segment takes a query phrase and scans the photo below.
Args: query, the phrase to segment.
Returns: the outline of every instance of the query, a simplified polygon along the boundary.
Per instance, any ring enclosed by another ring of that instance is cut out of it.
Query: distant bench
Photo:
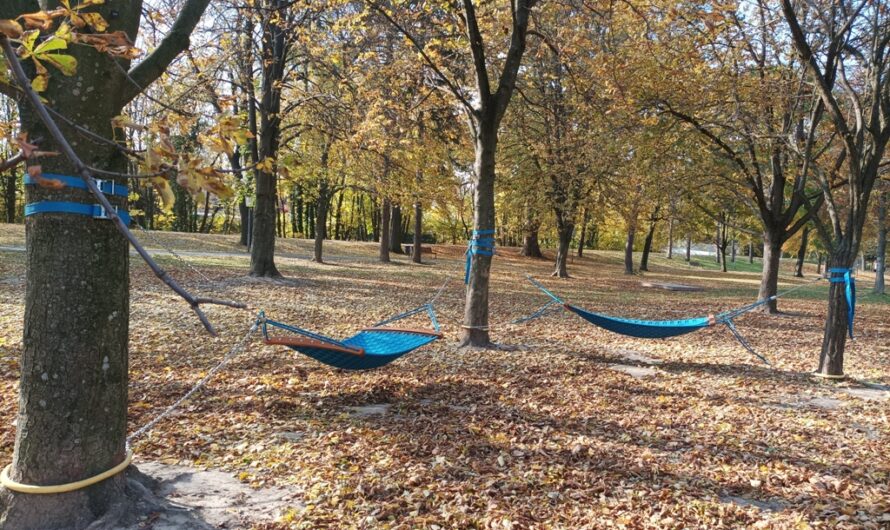
[[[431,255],[435,258],[436,252],[432,247],[428,246],[421,246],[420,249],[421,255],[427,254]],[[414,250],[414,244],[406,244],[402,246],[404,251],[408,256],[413,256]]]

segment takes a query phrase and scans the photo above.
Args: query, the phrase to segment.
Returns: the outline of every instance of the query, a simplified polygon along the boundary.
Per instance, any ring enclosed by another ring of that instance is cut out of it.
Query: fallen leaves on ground
[[[357,258],[327,266],[283,259],[279,264],[290,280],[275,282],[244,277],[246,261],[233,258],[197,264],[214,283],[208,285],[189,268],[170,264],[174,275],[202,292],[245,301],[276,319],[336,336],[345,336],[376,321],[425,302],[447,273],[456,279],[438,302],[446,338],[381,369],[357,374],[333,370],[280,347],[266,347],[257,340],[180,410],[135,444],[138,459],[222,469],[254,486],[279,485],[294,489],[298,501],[274,523],[257,524],[256,529],[335,528],[886,528],[890,521],[889,401],[861,399],[839,391],[856,382],[832,383],[811,378],[821,339],[824,297],[804,296],[779,303],[791,316],[748,315],[736,323],[755,347],[775,362],[776,369],[767,368],[741,348],[724,329],[714,328],[671,340],[645,341],[609,334],[565,312],[521,326],[498,326],[492,338],[517,350],[455,350],[463,301],[461,248],[446,246],[430,265],[378,265],[367,262],[368,248],[332,243],[332,252]],[[208,310],[222,337],[210,339],[184,305],[134,262],[132,277],[130,432],[159,414],[209,371],[245,333],[255,313],[216,308]],[[757,275],[693,271],[658,260],[653,272],[670,281],[704,285],[707,292],[682,293],[640,288],[640,278],[622,276],[620,265],[603,253],[570,264],[574,279],[544,282],[578,306],[646,319],[694,316],[743,305],[756,296],[756,287],[720,283],[725,279],[750,280]],[[0,434],[4,459],[11,457],[23,310],[23,255],[4,253],[0,262]],[[504,323],[547,301],[522,279],[525,271],[546,278],[549,263],[517,258],[508,248],[494,261],[491,320]],[[879,383],[890,383],[887,305],[865,302],[858,313],[860,335],[848,351],[847,374]],[[642,365],[657,358],[654,373],[640,378],[609,368],[609,364]]]

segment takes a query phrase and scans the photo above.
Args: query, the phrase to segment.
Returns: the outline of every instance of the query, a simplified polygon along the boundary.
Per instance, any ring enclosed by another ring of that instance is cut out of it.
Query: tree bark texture
[[[390,263],[390,247],[389,243],[391,235],[391,203],[389,198],[384,198],[382,202],[382,207],[380,212],[381,216],[380,223],[381,230],[379,246],[379,261],[383,263]]]
[[[413,250],[412,261],[419,264],[422,263],[422,228],[423,210],[421,202],[417,201],[414,205],[414,219]]]
[[[801,244],[798,252],[795,271],[795,276],[800,278],[804,277],[803,271],[807,250],[809,231],[809,227],[805,227],[802,233]]]

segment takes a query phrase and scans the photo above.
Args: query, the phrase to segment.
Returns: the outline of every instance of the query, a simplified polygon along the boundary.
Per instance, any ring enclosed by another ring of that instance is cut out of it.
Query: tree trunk
[[[392,205],[391,210],[389,242],[389,246],[390,252],[397,254],[403,254],[402,246],[402,217],[400,205]]]
[[[6,217],[6,223],[14,223],[16,219],[16,196],[17,178],[14,174],[10,176],[4,177],[5,182],[4,201]]]
[[[582,218],[582,225],[579,237],[577,252],[577,256],[582,259],[583,253],[586,243],[587,231],[587,226],[589,222],[589,210],[586,206],[583,211]]]
[[[247,205],[246,198],[242,198],[238,205],[239,211],[239,215],[241,223],[239,245],[247,247],[249,243],[249,229],[250,225],[248,217],[249,217],[249,209]]]
[[[803,228],[801,239],[801,244],[798,253],[795,271],[795,277],[802,278],[804,277],[803,270],[807,249],[809,230],[809,226]]]
[[[262,52],[262,97],[260,104],[259,160],[277,159],[280,138],[282,82],[286,65],[288,44],[283,25],[271,23],[267,20],[263,25]],[[274,261],[275,242],[278,216],[277,211],[277,177],[275,172],[260,170],[256,174],[256,202],[253,226],[253,244],[251,248],[251,260],[250,275],[257,277],[281,277]],[[271,0],[270,5],[277,16],[279,10],[285,8],[286,0]]]
[[[776,236],[774,236],[768,232],[764,232],[764,250],[762,276],[758,296],[758,300],[765,300],[775,295],[777,291],[781,252],[781,243]],[[777,300],[771,300],[765,304],[765,311],[771,314],[778,314],[777,304]]]
[[[421,202],[417,201],[414,205],[414,223],[413,246],[413,252],[412,261],[419,264],[422,263],[422,221],[423,211]]]
[[[555,269],[552,275],[561,278],[568,278],[567,265],[568,256],[570,252],[570,246],[574,230],[574,223],[563,221],[558,221],[558,247],[555,266]]]
[[[737,254],[737,243],[738,243],[736,239],[732,239],[731,244],[731,263],[735,263],[736,262]]]
[[[495,158],[497,146],[497,127],[485,122],[479,124],[477,137],[475,141],[475,153],[474,170],[477,180],[474,196],[474,228],[478,231],[493,231],[495,227]],[[463,346],[486,346],[490,344],[488,325],[489,321],[489,286],[492,256],[476,254],[471,256],[464,317],[464,326],[459,344]],[[483,237],[494,237],[492,234]]]
[[[686,239],[686,243],[685,260],[687,263],[691,262],[691,249],[692,243],[691,238],[691,234],[687,234]]]
[[[379,246],[379,261],[383,263],[390,263],[390,247],[389,243],[390,239],[391,223],[391,203],[388,198],[384,198],[382,202],[380,225],[381,228]]]
[[[327,220],[330,201],[328,184],[326,180],[322,180],[319,184],[319,191],[315,206],[316,217],[315,222],[316,227],[314,241],[314,250],[313,261],[319,263],[323,263],[323,246],[324,242],[327,237]]]
[[[538,226],[526,230],[523,235],[523,242],[520,251],[521,256],[536,258],[544,258],[540,246],[538,236]]]
[[[209,217],[210,193],[205,191],[205,197],[201,222],[201,224],[198,230],[198,233],[205,233],[205,231]]]
[[[818,370],[820,374],[838,376],[843,375],[844,354],[848,331],[848,323],[846,293],[846,287],[843,282],[829,283],[829,303]],[[854,266],[855,259],[850,257],[856,254],[851,252],[842,250],[837,253],[833,253],[827,262],[827,266],[846,269]],[[850,243],[843,241],[841,248],[848,247]]]
[[[674,227],[675,221],[673,217],[669,218],[668,239],[668,247],[666,255],[667,259],[673,259],[674,233]]]
[[[754,246],[753,245],[753,241],[749,241],[748,248],[748,256],[749,264],[753,264],[754,262],[754,257],[753,250]]]
[[[644,241],[644,246],[639,269],[641,271],[648,271],[648,261],[656,228],[657,224],[657,219],[653,218],[651,221],[646,237]]]
[[[823,260],[824,258],[822,252],[818,253],[817,272],[820,276],[823,274]]]
[[[885,195],[879,198],[877,218],[878,224],[878,239],[876,251],[876,272],[873,294],[885,294],[885,279],[887,248],[888,225],[887,224],[888,208],[888,203],[890,203],[890,192],[886,192]]]
[[[625,267],[624,274],[629,275],[634,274],[633,263],[633,257],[634,243],[636,228],[636,222],[628,223],[624,256],[624,261]]]
[[[49,213],[29,216],[25,219],[26,249],[25,311],[14,450],[10,475],[14,481],[36,485],[64,484],[85,479],[112,468],[124,460],[127,425],[129,304],[129,245],[111,222],[78,215]],[[77,72],[71,78],[54,74],[43,96],[86,128],[106,138],[121,137],[112,130],[112,119],[122,112],[131,85],[110,56],[80,45],[69,50],[79,61]],[[70,493],[51,495],[30,495],[3,490],[0,494],[0,527],[19,530],[82,529],[116,505],[125,502],[126,480],[123,473],[89,487]],[[110,23],[109,32],[121,30],[134,37],[137,33],[141,12],[138,2],[111,1],[89,9],[103,15]],[[83,141],[75,144],[80,158],[102,169],[126,173],[129,164],[119,151],[104,144]],[[28,185],[25,202],[60,201],[94,204],[95,199],[85,190],[68,187],[58,190]],[[32,138],[43,138],[41,150],[57,150],[52,137],[23,97],[19,109],[21,128]],[[43,171],[75,176],[74,169],[63,156],[42,158]],[[67,138],[78,138],[77,133],[64,123],[58,124]],[[126,209],[126,198],[108,196],[113,205]],[[0,18],[11,18],[9,2],[2,2]]]

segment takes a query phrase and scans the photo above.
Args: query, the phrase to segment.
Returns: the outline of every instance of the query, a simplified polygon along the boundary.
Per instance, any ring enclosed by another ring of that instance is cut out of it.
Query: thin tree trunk
[[[413,253],[412,260],[416,263],[422,263],[422,223],[423,211],[421,202],[418,200],[414,205],[414,223],[413,246]]]
[[[624,261],[625,267],[624,274],[629,275],[634,274],[633,263],[633,256],[634,244],[636,229],[636,221],[628,222],[624,255]]]
[[[821,276],[823,273],[823,264],[824,256],[822,252],[818,253],[817,273]]]
[[[319,263],[323,263],[323,246],[324,242],[327,237],[327,220],[330,201],[328,183],[323,178],[319,185],[319,191],[315,206],[316,219],[315,222],[314,253],[313,261]]]
[[[5,183],[4,200],[6,216],[6,223],[14,223],[16,219],[16,191],[17,177],[13,175],[4,177]]]
[[[583,211],[582,218],[582,224],[578,242],[577,255],[581,259],[583,256],[583,252],[586,244],[587,230],[587,226],[589,222],[589,210],[586,206]]]
[[[209,213],[210,193],[205,191],[205,197],[202,217],[200,227],[198,230],[199,233],[205,233],[205,231],[207,224]]]
[[[731,242],[731,263],[735,263],[737,258],[737,253],[738,243],[736,239],[732,239]]]
[[[648,271],[648,261],[657,224],[657,208],[656,213],[651,220],[648,232],[644,241],[644,246],[639,269],[641,271]]]
[[[249,209],[247,205],[246,198],[242,198],[238,204],[240,223],[240,234],[239,245],[247,247],[249,243],[249,229],[250,225],[248,217],[249,217]]]
[[[685,262],[690,263],[691,261],[691,247],[692,245],[691,234],[687,234],[686,239]]]
[[[878,230],[878,239],[876,253],[876,272],[873,294],[885,294],[885,279],[888,229],[887,221],[890,198],[890,192],[886,192],[884,195],[878,198],[878,210],[877,214]]]
[[[754,246],[753,245],[753,241],[749,241],[748,248],[748,256],[749,264],[753,264],[754,262],[754,255],[753,250]]]
[[[809,226],[803,228],[801,239],[801,244],[798,252],[795,272],[795,276],[800,278],[804,277],[803,271],[807,250],[809,231]]]
[[[384,198],[382,202],[380,225],[381,229],[379,247],[379,261],[383,263],[390,263],[390,247],[389,243],[390,239],[391,219],[391,204],[389,198]]]
[[[667,256],[666,254],[667,259],[673,259],[674,234],[674,229],[675,221],[673,217],[669,218],[668,237],[668,243]]]

